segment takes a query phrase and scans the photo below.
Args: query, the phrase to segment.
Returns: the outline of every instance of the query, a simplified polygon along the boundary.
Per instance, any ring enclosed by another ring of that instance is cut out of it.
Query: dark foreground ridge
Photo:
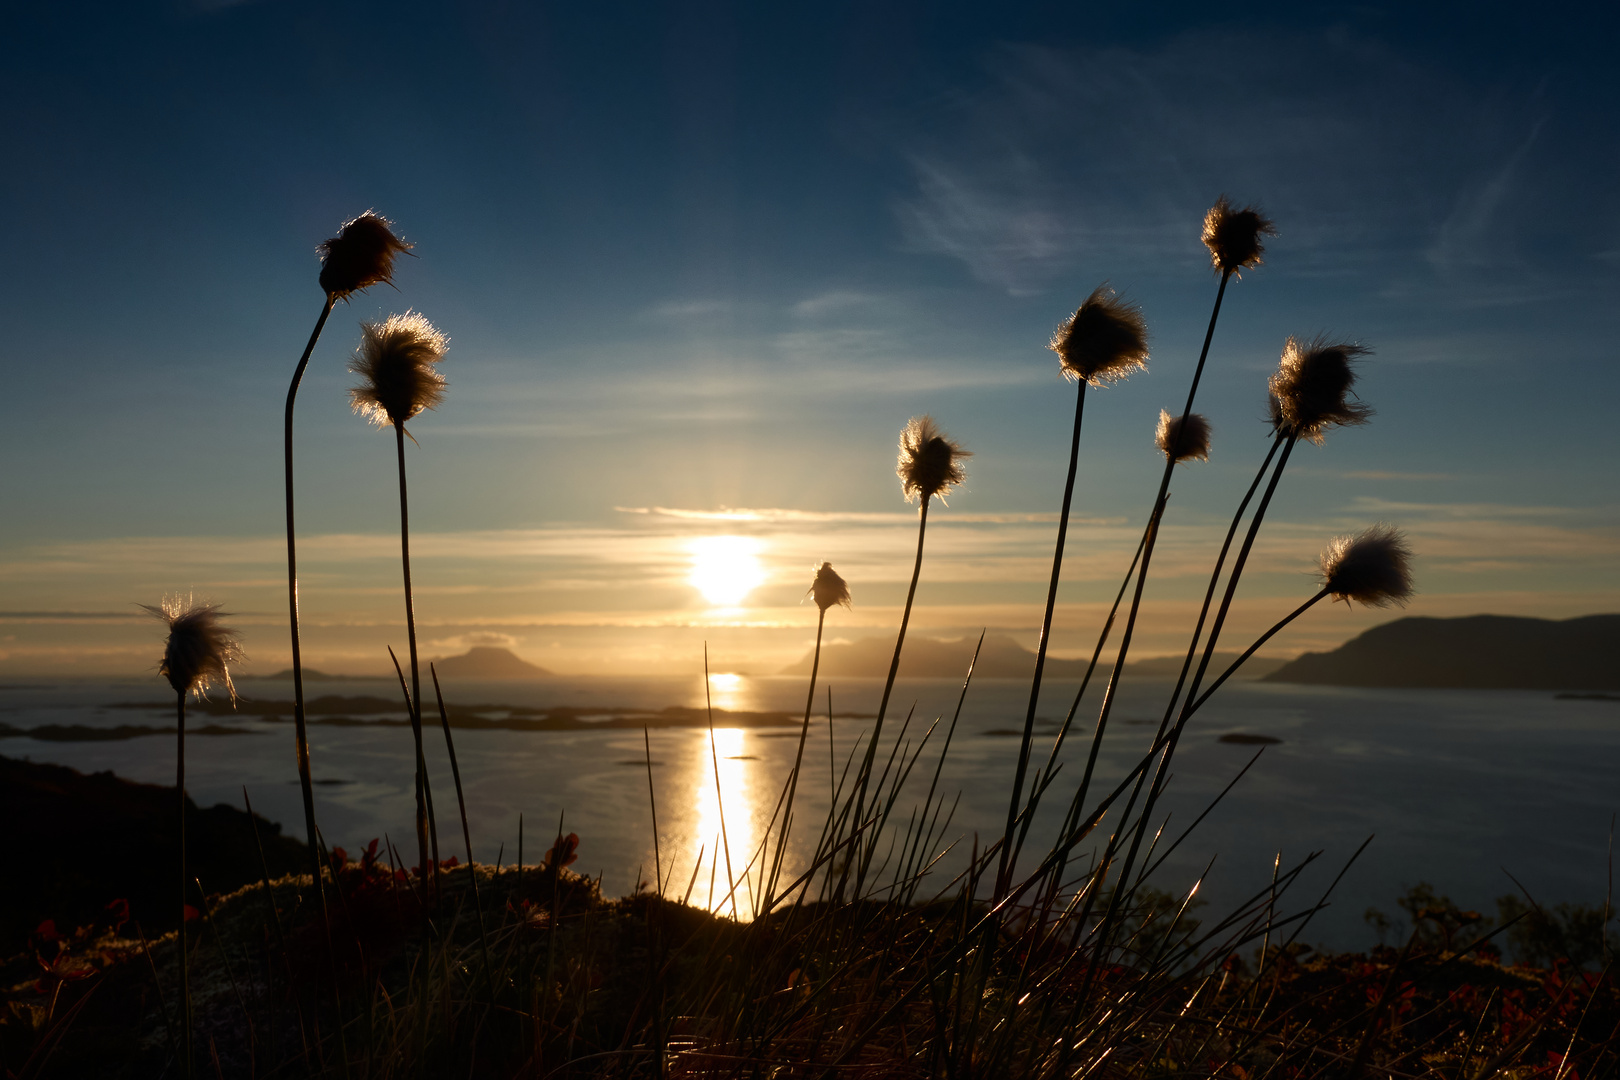
[[[1264,681],[1367,687],[1522,689],[1593,691],[1620,689],[1620,614],[1605,614],[1562,620],[1486,615],[1457,618],[1408,617],[1374,627],[1329,653],[1306,653],[1267,676]]]
[[[18,951],[41,922],[48,919],[65,928],[104,919],[109,902],[128,900],[131,918],[152,934],[171,929],[178,923],[179,852],[174,788],[131,782],[108,772],[86,775],[70,768],[0,757],[0,813],[10,825],[7,883],[0,891],[0,956]],[[191,871],[209,892],[227,892],[261,879],[263,873],[254,839],[254,823],[273,877],[308,866],[303,843],[280,835],[279,825],[225,804],[203,809],[188,801],[187,829]]]

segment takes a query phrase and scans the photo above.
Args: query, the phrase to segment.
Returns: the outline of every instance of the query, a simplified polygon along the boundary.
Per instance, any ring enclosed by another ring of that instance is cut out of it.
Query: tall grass
[[[438,402],[443,337],[418,315],[366,326],[354,404],[395,432],[411,677],[394,661],[411,718],[418,775],[415,866],[389,840],[352,860],[337,847],[304,878],[270,879],[204,907],[209,948],[181,933],[137,950],[149,962],[175,952],[182,1000],[195,1000],[216,1075],[363,1077],[1220,1077],[1241,1080],[1378,1075],[1470,1079],[1501,1074],[1557,1045],[1557,1075],[1594,1076],[1616,1062],[1614,1039],[1593,1034],[1620,1020],[1620,997],[1610,976],[1544,981],[1532,996],[1483,958],[1497,929],[1451,914],[1443,938],[1422,935],[1349,966],[1315,958],[1296,940],[1331,895],[1298,899],[1299,882],[1321,854],[1275,865],[1270,881],[1227,911],[1210,914],[1200,898],[1204,876],[1175,894],[1159,887],[1154,874],[1241,778],[1240,773],[1185,831],[1170,837],[1157,812],[1175,750],[1200,709],[1259,647],[1328,596],[1374,605],[1402,600],[1411,588],[1405,542],[1385,525],[1328,545],[1319,587],[1217,673],[1210,668],[1243,574],[1296,443],[1368,415],[1351,393],[1357,346],[1291,340],[1271,384],[1274,437],[1227,530],[1165,717],[1119,778],[1098,776],[1099,751],[1140,612],[1175,464],[1208,448],[1192,407],[1229,279],[1258,263],[1266,219],[1221,200],[1204,223],[1220,286],[1185,408],[1160,420],[1164,475],[1079,692],[1083,695],[1128,592],[1125,623],[1081,777],[1059,789],[1059,753],[1081,701],[1077,695],[1043,766],[1029,772],[1042,665],[1038,660],[1001,834],[960,836],[946,773],[957,725],[973,686],[976,649],[951,718],[884,728],[918,585],[930,502],[961,482],[964,451],[922,416],[905,427],[898,469],[904,494],[919,501],[917,551],[888,675],[873,725],[838,756],[828,695],[827,809],[801,828],[810,736],[827,610],[849,600],[848,585],[823,562],[816,577],[817,635],[799,740],[765,829],[745,848],[733,847],[712,733],[709,739],[722,831],[687,870],[661,849],[650,736],[644,733],[654,866],[650,885],[618,900],[570,869],[580,838],[562,831],[537,867],[516,862],[477,865],[448,706],[430,668],[457,796],[467,869],[442,876],[427,796],[404,467],[405,421]],[[1068,332],[1058,353],[1080,387],[1038,656],[1045,657],[1063,565],[1087,388],[1146,359],[1140,318],[1101,291],[1085,302],[1109,317],[1095,342]],[[1068,799],[1043,847],[1020,859],[1045,793]],[[159,1048],[166,1012],[145,1009],[134,1023]],[[711,886],[705,910],[689,905],[707,854]],[[317,847],[300,724],[300,770],[313,851]],[[1481,1003],[1455,989],[1460,974],[1493,987]],[[191,1068],[192,1050],[171,1040],[169,1054]],[[325,980],[344,991],[327,996],[300,992]],[[330,905],[314,886],[324,872],[332,882]]]

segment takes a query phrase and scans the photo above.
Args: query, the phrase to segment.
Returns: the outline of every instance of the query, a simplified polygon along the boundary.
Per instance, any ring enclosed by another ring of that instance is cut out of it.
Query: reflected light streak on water
[[[747,734],[743,729],[718,728],[706,734],[695,765],[700,775],[692,777],[693,809],[696,822],[687,842],[691,850],[677,856],[677,862],[689,862],[697,858],[699,847],[706,847],[711,873],[706,882],[701,868],[693,899],[712,912],[723,909],[743,917],[752,911],[752,894],[746,869],[755,844],[755,820],[762,808],[754,804],[757,790],[752,761],[744,760]]]

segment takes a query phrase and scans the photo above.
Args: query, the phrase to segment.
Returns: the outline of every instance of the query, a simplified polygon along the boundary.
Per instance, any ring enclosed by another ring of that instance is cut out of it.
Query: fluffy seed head
[[[167,596],[159,606],[141,605],[144,610],[167,623],[170,632],[159,671],[179,694],[194,693],[203,697],[216,681],[222,685],[234,702],[236,695],[227,665],[242,661],[243,655],[235,630],[220,624],[221,611],[218,605],[200,604],[189,597]]]
[[[1210,249],[1214,269],[1240,274],[1242,269],[1251,268],[1262,263],[1263,245],[1262,236],[1276,236],[1276,228],[1256,207],[1248,206],[1240,210],[1233,207],[1223,194],[1205,215],[1201,240]]]
[[[355,354],[350,370],[364,380],[350,391],[352,408],[379,426],[401,424],[442,401],[447,383],[435,366],[443,357],[448,339],[419,313],[408,312],[379,323],[362,323],[362,341]]]
[[[1206,418],[1200,414],[1173,415],[1161,409],[1156,434],[1156,444],[1161,451],[1179,463],[1194,458],[1208,461],[1211,429]]]
[[[1321,554],[1319,563],[1324,586],[1335,598],[1376,607],[1404,604],[1413,592],[1410,567],[1411,551],[1402,534],[1391,525],[1380,523],[1353,537],[1335,537]]]
[[[1282,353],[1278,369],[1270,379],[1269,388],[1274,398],[1273,409],[1280,426],[1298,437],[1322,444],[1325,429],[1333,426],[1358,425],[1366,422],[1374,410],[1353,399],[1352,389],[1356,378],[1353,364],[1371,351],[1359,344],[1331,343],[1320,336],[1308,342],[1289,337]]]
[[[818,566],[810,591],[819,609],[824,612],[833,605],[851,606],[850,592],[847,583],[825,560]]]
[[[1047,348],[1059,355],[1062,373],[1068,378],[1083,379],[1095,387],[1115,381],[1145,367],[1149,356],[1145,321],[1139,308],[1123,300],[1105,283],[1098,287],[1055,332]]]
[[[393,260],[398,253],[407,251],[413,246],[396,237],[391,230],[391,223],[370,210],[344,225],[336,236],[323,242],[318,249],[323,261],[319,279],[320,286],[332,299],[345,299],[353,293],[382,282],[392,283]]]
[[[908,501],[915,500],[924,502],[933,496],[943,497],[949,490],[965,481],[965,472],[960,460],[973,455],[941,433],[931,416],[923,415],[911,419],[900,435],[897,474],[901,480],[903,492]]]

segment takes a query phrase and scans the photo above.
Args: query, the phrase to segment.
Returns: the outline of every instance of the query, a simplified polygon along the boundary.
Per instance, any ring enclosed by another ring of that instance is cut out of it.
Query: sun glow
[[[694,539],[687,545],[693,562],[688,582],[700,592],[712,608],[737,607],[750,592],[765,581],[765,573],[758,558],[761,542],[754,538],[735,536],[708,536]]]

